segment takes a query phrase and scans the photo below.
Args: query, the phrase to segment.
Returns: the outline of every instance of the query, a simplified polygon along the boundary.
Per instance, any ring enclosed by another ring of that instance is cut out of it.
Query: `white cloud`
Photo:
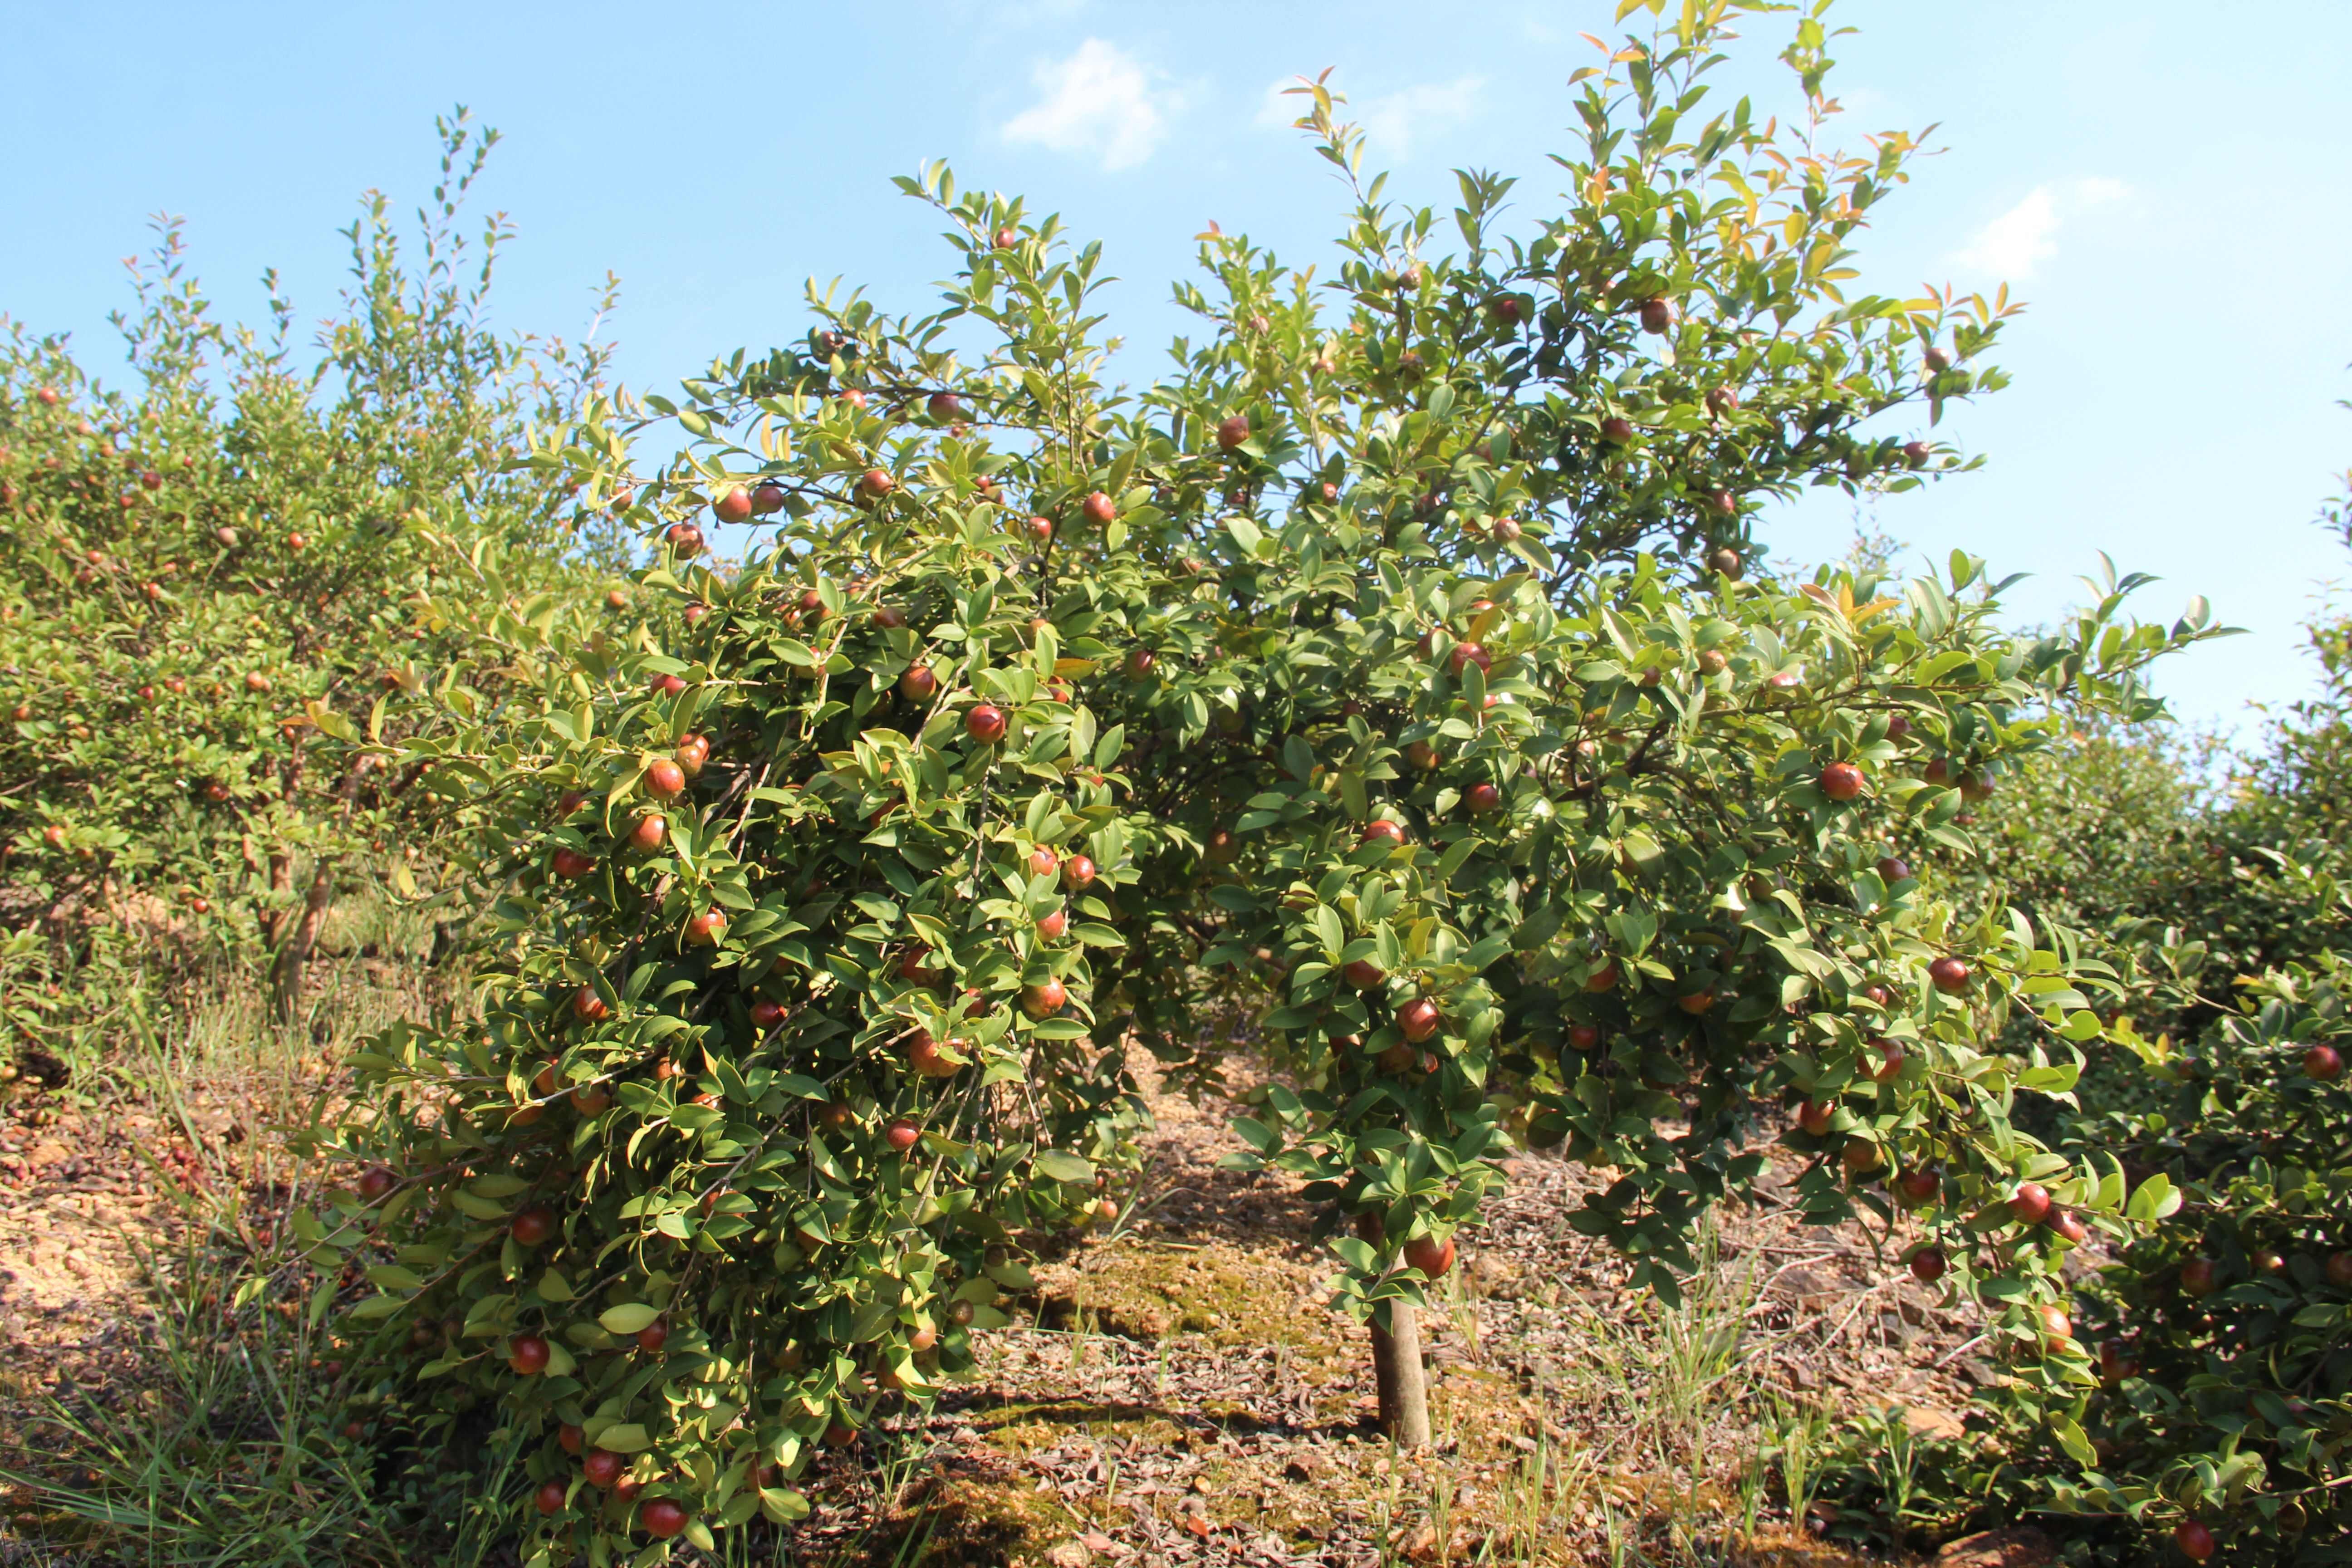
[[[1450,82],[1417,84],[1363,102],[1358,115],[1376,148],[1388,148],[1400,156],[1407,154],[1417,133],[1440,130],[1466,121],[1476,110],[1486,79],[1467,74]]]
[[[2056,236],[2067,217],[2126,198],[2131,192],[2124,183],[2102,176],[2037,185],[2016,205],[1984,226],[1952,258],[1958,267],[1970,271],[1997,274],[2004,280],[2021,280],[2031,276],[2036,265],[2056,255]]]
[[[1171,89],[1157,87],[1146,67],[1106,40],[1089,37],[1067,58],[1040,62],[1032,75],[1041,99],[1006,122],[1002,132],[1009,142],[1036,143],[1058,152],[1097,158],[1107,172],[1132,167],[1147,160],[1166,134],[1168,118],[1181,108],[1181,97]]]

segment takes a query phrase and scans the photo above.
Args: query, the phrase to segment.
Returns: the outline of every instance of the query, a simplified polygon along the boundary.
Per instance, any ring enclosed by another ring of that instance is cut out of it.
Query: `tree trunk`
[[[1380,1424],[1384,1433],[1400,1447],[1410,1450],[1426,1447],[1431,1440],[1424,1372],[1421,1355],[1416,1307],[1398,1299],[1386,1303],[1391,1327],[1384,1331],[1375,1320],[1370,1330],[1378,1390]]]
[[[306,961],[315,946],[333,895],[333,862],[322,856],[316,865],[299,920],[277,957],[272,974],[273,1008],[280,1022],[291,1022],[298,1013]]]

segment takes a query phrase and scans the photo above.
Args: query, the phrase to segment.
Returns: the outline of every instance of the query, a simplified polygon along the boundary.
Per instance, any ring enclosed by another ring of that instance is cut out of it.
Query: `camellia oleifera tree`
[[[1237,1161],[1305,1173],[1339,1237],[1339,1298],[1370,1323],[1390,1429],[1425,1437],[1412,1315],[1514,1142],[1559,1143],[1624,1174],[1580,1217],[1670,1293],[1698,1217],[1761,1165],[1742,1142],[1780,1133],[1805,1159],[1804,1202],[1822,1218],[1910,1207],[1909,1267],[1983,1294],[2061,1428],[2094,1375],[2067,1331],[2056,1264],[2089,1224],[2123,1227],[2122,1173],[2052,1155],[2011,1129],[2015,1096],[2073,1082],[2073,1045],[2098,1028],[2060,950],[2015,921],[1957,921],[1900,863],[1916,844],[1968,847],[1966,806],[2076,703],[2146,710],[2137,667],[2203,630],[2122,626],[2118,594],[2047,641],[2005,640],[1976,562],[1896,589],[1835,573],[1796,585],[1743,580],[1757,509],[1807,485],[1904,489],[1962,462],[1895,422],[1983,386],[2000,310],[1973,300],[1842,298],[1848,243],[1913,149],[1893,135],[1863,159],[1815,155],[1741,110],[1697,123],[1727,6],[1616,55],[1580,99],[1591,142],[1557,217],[1510,241],[1490,233],[1508,182],[1465,174],[1458,255],[1438,255],[1435,218],[1361,192],[1340,278],[1320,290],[1235,237],[1207,239],[1206,337],[1140,396],[1107,392],[1090,311],[1098,253],[932,169],[907,185],[946,216],[961,264],[939,313],[911,321],[821,296],[807,348],[730,357],[670,399],[604,405],[540,455],[544,479],[631,495],[665,550],[625,626],[563,610],[504,622],[516,689],[387,763],[430,772],[481,834],[476,879],[496,889],[480,1010],[394,1032],[362,1061],[368,1103],[335,1137],[355,1183],[317,1244],[371,1265],[379,1289],[349,1320],[387,1426],[500,1434],[530,1488],[496,1500],[541,1560],[606,1560],[803,1508],[788,1480],[819,1444],[854,1442],[888,1397],[926,1397],[1015,1286],[1022,1234],[1081,1218],[1131,1147],[1131,1042],[1185,1077],[1215,1065],[1203,1017],[1255,1012],[1293,1084],[1268,1090]],[[1317,82],[1305,121],[1352,182],[1360,147]],[[1822,26],[1806,18],[1789,56],[1821,117]],[[707,565],[711,518],[760,529],[740,566]],[[630,465],[649,421],[687,449],[655,473]],[[2011,1009],[2042,1032],[2016,1052],[1991,1046]]]
[[[13,331],[0,342],[0,818],[10,932],[8,993],[20,1029],[50,1046],[126,1003],[112,961],[165,965],[208,954],[268,963],[281,1006],[299,995],[302,969],[337,891],[368,866],[396,862],[436,813],[415,811],[410,776],[320,754],[306,704],[373,705],[378,730],[395,735],[436,709],[421,695],[470,658],[473,614],[420,617],[414,595],[483,604],[576,579],[578,508],[565,494],[509,472],[534,420],[574,417],[601,373],[602,351],[499,335],[478,322],[504,223],[473,241],[457,230],[462,202],[491,142],[458,118],[444,122],[443,178],[423,227],[423,257],[405,256],[380,196],[351,230],[354,284],[309,365],[299,363],[285,300],[268,336],[223,327],[187,273],[178,226],[166,224],[152,263],[134,270],[139,308],[121,318],[135,380],[119,390],[94,384],[63,342]]]

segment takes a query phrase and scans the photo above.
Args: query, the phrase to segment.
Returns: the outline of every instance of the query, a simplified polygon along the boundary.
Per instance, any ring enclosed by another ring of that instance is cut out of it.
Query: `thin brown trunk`
[[[322,857],[315,867],[299,917],[272,967],[273,1006],[280,1021],[291,1021],[298,1013],[306,961],[314,947],[331,901],[333,887],[332,861]]]
[[[1421,1354],[1416,1308],[1408,1302],[1393,1299],[1387,1303],[1391,1327],[1384,1332],[1376,1321],[1371,1326],[1371,1340],[1378,1390],[1380,1424],[1384,1433],[1402,1449],[1426,1448],[1431,1440],[1425,1376]]]
[[[271,852],[268,858],[267,884],[270,900],[262,912],[261,928],[265,943],[271,948],[279,947],[291,911],[284,897],[291,889],[291,855],[285,850]]]

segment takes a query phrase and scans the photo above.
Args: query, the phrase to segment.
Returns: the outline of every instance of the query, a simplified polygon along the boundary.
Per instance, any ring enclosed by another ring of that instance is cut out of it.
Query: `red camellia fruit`
[[[1933,1170],[1923,1167],[1910,1167],[1897,1175],[1894,1184],[1896,1193],[1906,1203],[1913,1206],[1923,1205],[1936,1197],[1940,1186],[1939,1178]]]
[[[1913,468],[1924,466],[1930,458],[1933,449],[1930,444],[1924,440],[1913,440],[1902,444],[1901,452],[1906,463]]]
[[[1432,1237],[1423,1236],[1408,1241],[1402,1249],[1402,1258],[1407,1266],[1418,1269],[1428,1279],[1435,1279],[1450,1272],[1455,1258],[1455,1245],[1450,1237],[1442,1242]]]
[[[2302,1058],[2302,1070],[2307,1078],[2320,1081],[2333,1081],[2341,1077],[2344,1065],[2342,1056],[2335,1047],[2326,1044],[2316,1044],[2306,1049]]]
[[[1612,958],[1583,981],[1583,989],[1589,993],[1601,993],[1613,989],[1621,977],[1621,971],[1616,962]]]
[[[510,1226],[510,1234],[519,1245],[529,1247],[541,1245],[553,1236],[556,1226],[554,1217],[543,1207],[526,1208],[516,1215]]]
[[[247,673],[244,679],[244,684],[248,691],[258,693],[269,691],[271,684],[268,678],[261,672],[255,671]]]
[[[1059,1012],[1067,1001],[1066,988],[1059,979],[1051,978],[1024,989],[1021,1000],[1023,1011],[1034,1019],[1043,1019]]]
[[[2088,1228],[2079,1215],[2073,1211],[2061,1209],[2053,1213],[2048,1222],[2050,1229],[2070,1244],[2078,1247],[2084,1243],[2088,1236]]]
[[[1396,1022],[1406,1040],[1418,1044],[1436,1035],[1440,1023],[1440,1013],[1434,1002],[1427,998],[1417,998],[1407,1003],[1397,1010]]]
[[[1852,763],[1840,761],[1829,763],[1821,771],[1820,783],[1821,792],[1833,801],[1848,802],[1859,797],[1864,786],[1864,778],[1860,767]]]
[[[1567,1040],[1570,1047],[1579,1052],[1589,1053],[1598,1048],[1601,1040],[1601,1032],[1597,1026],[1588,1024],[1577,1024],[1570,1026],[1567,1032]]]
[[[1007,720],[1003,711],[992,704],[981,703],[968,711],[963,723],[967,733],[976,742],[985,745],[993,744],[1002,740],[1007,731]]]
[[[1484,672],[1491,671],[1492,657],[1480,644],[1473,642],[1462,642],[1454,645],[1449,654],[1450,673],[1458,679],[1467,665],[1475,663]]]
[[[1953,955],[1937,958],[1929,966],[1929,977],[1937,990],[1947,994],[1957,994],[1966,990],[1971,976],[1970,968],[1965,961]]]
[[[363,1200],[370,1203],[378,1202],[390,1194],[396,1184],[395,1174],[388,1166],[375,1165],[362,1173],[357,1184],[358,1192]]]
[[[707,737],[698,734],[689,733],[679,740],[673,753],[674,760],[688,777],[698,773],[708,759],[710,752],[710,742]]]
[[[1066,887],[1074,890],[1084,889],[1096,879],[1098,868],[1087,855],[1080,854],[1070,857],[1063,865],[1063,879]]]
[[[508,1360],[512,1370],[519,1374],[528,1376],[536,1375],[545,1371],[551,1359],[551,1351],[547,1340],[535,1333],[525,1333],[509,1340],[508,1346]]]
[[[696,914],[687,923],[685,933],[689,944],[716,946],[723,938],[728,922],[723,913],[714,909]]]
[[[667,832],[666,818],[659,814],[648,813],[635,819],[628,835],[629,843],[639,850],[649,853],[658,850],[665,843]]]
[[[749,1010],[750,1017],[755,1027],[764,1031],[771,1029],[782,1021],[786,1015],[786,1009],[780,1004],[763,997],[754,1001]]]
[[[593,986],[583,984],[575,992],[572,1003],[572,1012],[577,1018],[584,1022],[599,1022],[610,1016],[610,1006]]]
[[[673,674],[656,676],[649,684],[649,693],[655,696],[676,696],[687,689],[687,682],[679,676]]]
[[[666,1345],[670,1331],[666,1320],[658,1319],[637,1332],[635,1338],[638,1350],[649,1354],[659,1354]]]
[[[1067,910],[1064,908],[1053,910],[1039,918],[1035,923],[1035,929],[1040,938],[1049,942],[1059,941],[1066,932],[1068,922]]]
[[[1677,1007],[1688,1016],[1696,1016],[1704,1015],[1712,1009],[1717,1000],[1716,992],[1710,987],[1685,994],[1677,997]]]
[[[1801,1130],[1811,1136],[1822,1136],[1829,1131],[1835,1113],[1835,1105],[1831,1101],[1809,1100],[1800,1108],[1798,1118]]]
[[[1087,520],[1100,525],[1107,525],[1117,518],[1118,512],[1115,501],[1105,492],[1098,490],[1089,493],[1083,503],[1082,510]]]
[[[959,1071],[962,1064],[943,1055],[940,1044],[928,1030],[918,1029],[908,1039],[908,1065],[919,1076],[935,1078],[951,1077]],[[950,1045],[961,1051],[961,1041],[950,1041]]]
[[[1223,450],[1231,451],[1244,445],[1248,439],[1251,433],[1250,420],[1246,415],[1236,413],[1224,418],[1217,426],[1215,436],[1218,446]]]
[[[913,1148],[921,1137],[919,1127],[913,1121],[900,1117],[888,1122],[884,1129],[884,1139],[893,1150],[902,1153]]]
[[[2328,1258],[2324,1267],[2325,1277],[2331,1285],[2342,1289],[2352,1289],[2352,1252],[2336,1252]]]
[[[898,685],[898,694],[910,702],[919,703],[929,701],[939,689],[939,678],[928,666],[918,664],[909,667],[903,674]]]
[[[1516,296],[1503,295],[1496,298],[1490,304],[1490,312],[1498,324],[1507,327],[1517,325],[1522,314],[1521,302]]]
[[[2006,1202],[2011,1216],[2018,1223],[2030,1226],[2041,1223],[2052,1211],[2052,1199],[2047,1190],[2038,1184],[2029,1182],[2021,1184]]]
[[[953,419],[961,410],[961,399],[953,393],[942,390],[930,395],[926,403],[927,411],[932,418],[943,421]]]
[[[786,491],[781,484],[773,480],[763,480],[753,487],[751,495],[751,511],[752,515],[769,515],[782,509],[786,500]]]
[[[1947,1259],[1941,1247],[1930,1246],[1920,1249],[1912,1256],[1909,1264],[1910,1272],[1919,1282],[1931,1284],[1940,1279],[1947,1271]]]
[[[1879,1083],[1890,1083],[1899,1078],[1906,1057],[1898,1043],[1884,1038],[1873,1038],[1865,1043],[1865,1049],[1877,1058],[1868,1068],[1871,1079]]]
[[[587,1454],[582,1467],[585,1478],[591,1485],[602,1490],[610,1490],[624,1473],[626,1462],[623,1455],[599,1448]]]
[[[2218,1268],[2212,1260],[2200,1255],[2185,1259],[2180,1268],[2179,1279],[2182,1290],[2193,1298],[2201,1298],[2212,1293],[2219,1286]]]
[[[551,1479],[541,1484],[536,1490],[535,1500],[539,1511],[543,1515],[552,1515],[562,1510],[566,1504],[568,1489],[562,1480]]]
[[[690,523],[679,522],[666,530],[665,540],[679,555],[690,557],[700,552],[705,543],[705,537],[699,528]]]
[[[859,482],[860,492],[867,497],[877,498],[887,495],[897,485],[893,476],[886,470],[877,468],[867,470]]]
[[[886,605],[877,607],[871,614],[870,619],[876,626],[886,629],[896,629],[904,627],[908,623],[904,611],[898,606]]]
[[[722,522],[740,523],[748,520],[752,513],[753,506],[751,495],[740,487],[730,487],[712,503],[712,511]]]
[[[1500,804],[1500,792],[1494,784],[1481,782],[1471,785],[1464,794],[1464,801],[1467,809],[1475,814],[1486,814],[1497,808]]]
[[[1149,676],[1156,664],[1156,655],[1149,648],[1138,647],[1130,649],[1125,657],[1123,667],[1128,679],[1140,680]]]
[[[2046,1338],[2050,1340],[2072,1340],[2073,1327],[2069,1314],[2057,1303],[2043,1303],[2036,1310]]]
[[[1668,331],[1674,321],[1673,309],[1669,302],[1662,299],[1653,298],[1641,302],[1639,309],[1640,322],[1643,330],[1654,334],[1662,334]]]
[[[1033,847],[1026,859],[1027,869],[1032,877],[1051,877],[1058,870],[1060,864],[1059,856],[1051,848],[1043,845]]]
[[[1630,421],[1621,416],[1612,416],[1604,418],[1600,426],[1602,437],[1612,444],[1622,445],[1632,442],[1635,431]]]
[[[668,799],[681,793],[686,787],[685,772],[674,759],[656,759],[646,771],[645,781],[649,793],[661,799]]]
[[[1370,846],[1377,843],[1391,846],[1402,845],[1405,840],[1406,835],[1402,826],[1391,820],[1382,819],[1370,823],[1363,828],[1360,839],[1360,846]]]
[[[1929,371],[1938,373],[1949,369],[1955,362],[1950,349],[1937,345],[1930,345],[1923,353],[1923,362]]]
[[[1878,860],[1875,868],[1882,880],[1890,885],[1912,879],[1912,868],[1902,858],[1888,856]]]
[[[1342,975],[1347,984],[1359,989],[1369,989],[1381,984],[1386,977],[1385,971],[1366,958],[1348,962],[1342,968]]]
[[[2203,1562],[2211,1556],[2217,1548],[2216,1540],[2210,1529],[2199,1520],[2185,1520],[2175,1528],[2173,1537],[2176,1546],[2193,1562]]]
[[[589,876],[597,864],[593,858],[568,847],[561,847],[556,850],[552,858],[552,868],[557,876],[569,879],[577,879]]]
[[[640,1510],[640,1521],[648,1533],[656,1539],[667,1540],[679,1535],[688,1525],[692,1517],[682,1505],[667,1498],[657,1498],[646,1503]]]
[[[997,230],[992,238],[994,247],[1001,250],[1013,248],[1019,244],[1019,236],[1016,230],[1007,227]]]
[[[566,1424],[560,1426],[558,1432],[559,1446],[567,1453],[577,1456],[582,1453],[584,1444],[584,1428],[574,1425]]]

